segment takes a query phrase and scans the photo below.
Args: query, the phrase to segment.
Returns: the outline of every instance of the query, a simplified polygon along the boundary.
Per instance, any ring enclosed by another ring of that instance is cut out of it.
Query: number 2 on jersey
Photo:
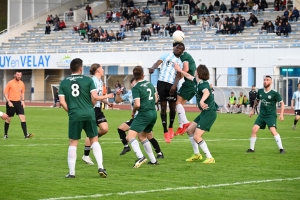
[[[72,84],[71,86],[72,92],[71,93],[73,97],[75,97],[79,96],[80,92],[79,91],[79,85],[75,83],[76,84]]]
[[[153,99],[152,92],[150,88],[149,89],[148,87],[147,92],[149,92],[149,100],[152,100]]]

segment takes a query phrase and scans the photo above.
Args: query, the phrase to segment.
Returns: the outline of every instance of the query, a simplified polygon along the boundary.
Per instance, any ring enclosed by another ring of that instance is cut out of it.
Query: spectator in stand
[[[148,27],[146,30],[146,34],[145,35],[148,41],[150,39],[151,33],[150,29]]]
[[[166,26],[162,25],[159,31],[159,36],[161,36],[165,37],[166,36],[165,32],[166,33],[165,27]]]
[[[274,33],[274,26],[272,22],[270,21],[269,20],[267,27],[267,33]]]
[[[90,20],[90,17],[92,21],[93,20],[92,13],[92,8],[88,5],[90,4],[88,4],[85,9],[86,11],[88,20]]]
[[[262,25],[260,33],[262,33],[264,30],[267,31],[268,21],[266,20],[264,20],[263,25]]]
[[[285,22],[285,24],[283,24],[282,28],[282,32],[284,35],[284,36],[288,37],[288,33],[291,32],[291,27],[289,23],[290,22]]]
[[[251,10],[252,10],[253,5],[254,7],[254,2],[251,0],[246,0],[246,3],[248,11]]]
[[[209,28],[209,22],[208,24],[207,20],[204,19],[202,23],[202,25],[204,32],[207,32]]]
[[[237,25],[237,33],[241,33],[240,34],[242,33],[244,29],[244,25],[239,21]]]
[[[198,15],[195,14],[197,13],[193,13],[192,20],[192,25],[196,25],[198,20]]]
[[[237,34],[237,24],[236,26],[235,22],[232,22],[231,30],[230,33],[233,34]]]
[[[288,9],[285,9],[283,15],[284,16],[287,18],[288,18],[289,13]]]
[[[223,26],[224,25],[225,34],[230,34],[231,26],[229,22],[225,21],[224,22]]]
[[[224,34],[225,31],[223,23],[220,21],[219,21],[217,25],[217,29],[216,34],[217,35],[220,33]]]
[[[59,23],[55,23],[55,27],[54,27],[53,31],[59,31]]]
[[[234,9],[236,8],[236,4],[234,0],[231,0],[230,5],[231,6],[229,10],[231,13],[234,13]]]
[[[72,9],[70,7],[68,14],[67,15],[68,19],[72,19],[72,18],[74,14]]]
[[[206,3],[202,3],[200,9],[200,14],[202,14],[202,15],[206,13],[207,9],[207,8],[205,4]]]
[[[49,24],[48,22],[45,28],[45,34],[50,34],[51,30],[51,28]]]
[[[217,0],[214,2],[214,11],[219,11],[220,6],[220,2]]]
[[[154,34],[158,34],[160,30],[161,27],[160,26],[158,22],[155,22],[153,29]]]
[[[169,24],[171,24],[175,23],[175,19],[173,15],[171,13],[168,21]]]
[[[282,30],[282,25],[280,22],[279,25],[277,27],[276,32],[277,36],[281,36]]]
[[[295,6],[294,9],[292,13],[292,18],[291,16],[292,20],[292,21],[296,21],[297,23],[299,16],[299,12]]]
[[[81,20],[79,27],[79,30],[84,29],[85,25]]]
[[[196,13],[196,15],[200,15],[201,13],[201,11],[199,7],[197,6],[195,6],[193,14],[194,13]]]
[[[169,33],[170,37],[174,35],[172,34],[176,31],[176,27],[172,24],[171,23]]]
[[[112,29],[109,34],[108,40],[109,42],[113,40],[117,41],[116,40],[116,37]]]
[[[125,30],[128,31],[129,31],[131,26],[132,26],[132,22],[130,18],[128,21],[127,19],[127,22],[125,26]]]
[[[146,35],[146,30],[143,28],[140,35],[141,35],[139,42],[140,41],[146,41],[147,40]]]
[[[245,4],[243,0],[242,0],[240,4],[239,5],[239,12],[243,11],[244,12],[248,11],[247,10],[246,4]]]
[[[120,41],[124,39],[125,37],[125,35],[124,30],[121,30],[117,38],[117,41]]]
[[[192,17],[189,13],[188,15],[187,24],[189,25],[191,25],[189,24],[194,25],[193,20],[192,22]]]
[[[100,42],[100,34],[98,33],[94,33],[94,36],[93,41],[96,42]]]
[[[52,17],[51,19],[52,15],[50,16],[49,14],[46,20],[46,23],[49,24],[53,24],[53,19]]]
[[[111,11],[108,11],[106,14],[106,19],[105,23],[112,22],[112,15]]]
[[[251,13],[250,12],[250,16],[246,23],[246,25],[247,27],[252,26],[254,27],[258,22],[258,20],[256,16]]]
[[[132,28],[135,32],[135,29],[137,26],[136,20],[134,19],[133,19],[131,24],[130,27],[130,31],[132,31]]]
[[[255,4],[252,8],[252,12],[257,15],[258,13],[258,4]]]
[[[223,1],[220,6],[219,13],[221,13],[221,10],[224,14],[227,10],[227,8],[225,4],[224,3]]]
[[[263,7],[264,8],[268,8],[268,4],[267,4],[266,0],[261,0],[261,4]]]
[[[63,30],[63,28],[66,28],[66,25],[64,21],[62,19],[59,24],[59,30]]]
[[[192,0],[190,0],[189,4],[190,8],[190,13],[193,13],[196,5],[194,1]]]
[[[101,32],[100,39],[101,42],[106,42],[108,35],[107,36],[107,31],[105,30],[102,34]]]
[[[212,14],[210,13],[214,11],[212,3],[210,2],[206,13],[208,14]]]
[[[58,16],[59,15],[55,15],[54,19],[53,20],[53,25],[56,26],[54,25],[59,24],[60,20]]]
[[[177,31],[182,31],[181,25],[177,24],[176,25],[176,31],[179,30]]]

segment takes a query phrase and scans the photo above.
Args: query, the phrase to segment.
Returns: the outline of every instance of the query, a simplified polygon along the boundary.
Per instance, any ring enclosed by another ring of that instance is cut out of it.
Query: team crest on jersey
[[[271,97],[272,96],[268,95],[268,99],[271,99]]]
[[[167,61],[166,64],[168,66],[172,66],[173,62],[171,61]]]

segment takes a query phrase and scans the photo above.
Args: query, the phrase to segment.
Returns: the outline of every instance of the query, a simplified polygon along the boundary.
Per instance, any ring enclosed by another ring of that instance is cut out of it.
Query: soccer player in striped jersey
[[[126,139],[126,134],[125,132],[129,130],[134,118],[131,118],[131,119],[121,124],[118,128],[118,131],[122,144],[123,142],[124,148],[120,154],[120,155],[124,155],[125,154],[131,150]],[[124,101],[129,101],[131,106],[132,111],[133,109],[134,104],[132,96],[132,91],[130,91],[124,95],[123,96],[119,95],[121,94],[121,90],[120,90],[116,92],[116,103],[120,103]],[[147,137],[150,142],[155,150],[157,154],[156,158],[160,159],[165,157],[164,156],[157,141],[153,136],[153,135],[152,131],[151,133],[147,135]],[[136,82],[135,78],[132,78],[130,82],[131,82],[131,87],[133,87],[136,83]],[[137,110],[134,117],[138,114],[138,112]]]
[[[292,97],[291,104],[291,108],[294,109],[295,113],[294,125],[292,127],[293,131],[294,129],[295,131],[296,125],[300,117],[300,83],[298,83],[298,90],[294,92]]]
[[[173,125],[176,114],[177,87],[178,82],[181,76],[180,74],[176,75],[176,71],[174,68],[174,63],[177,63],[182,68],[183,64],[180,58],[185,49],[184,43],[178,43],[173,49],[172,53],[163,54],[155,64],[149,69],[149,73],[152,74],[156,68],[157,68],[161,65],[159,76],[157,84],[157,89],[159,97],[161,107],[161,111],[160,115],[161,117],[164,134],[165,141],[169,144],[174,136]],[[167,101],[169,104],[170,116],[170,122],[167,130],[167,116],[166,112],[167,108]]]
[[[104,135],[108,132],[108,124],[105,116],[103,112],[102,111],[102,103],[104,103],[111,107],[114,105],[106,100],[108,98],[112,98],[114,97],[113,93],[106,95],[102,96],[102,88],[103,90],[101,78],[104,74],[104,70],[100,64],[96,63],[92,65],[90,69],[90,73],[94,82],[97,92],[98,95],[101,99],[101,101],[97,101],[94,108],[96,123],[99,128],[98,133],[98,137],[100,137]],[[84,154],[82,158],[82,160],[88,164],[92,165],[94,164],[90,157],[89,157],[91,146],[90,140],[86,137],[85,143]]]

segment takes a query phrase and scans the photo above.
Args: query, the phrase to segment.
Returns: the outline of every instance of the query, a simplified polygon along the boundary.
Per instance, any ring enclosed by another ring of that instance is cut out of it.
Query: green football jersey
[[[137,98],[141,99],[140,100],[140,105],[139,112],[143,112],[151,110],[156,110],[155,105],[155,92],[156,92],[154,87],[153,84],[145,80],[144,80],[137,82],[135,86],[132,89],[132,94],[133,100]]]
[[[193,58],[189,53],[185,52],[180,56],[180,58],[182,62],[182,63],[187,62],[188,62],[189,68],[189,69],[187,73],[191,74],[190,75],[194,76],[196,68],[196,66],[195,62]],[[184,77],[185,81],[190,81],[189,79],[185,78]]]
[[[65,99],[68,106],[68,111],[69,119],[72,120],[80,121],[91,120],[95,119],[95,116],[93,106],[91,99],[91,91],[96,90],[95,85],[92,79],[89,77],[82,75],[71,75],[63,80],[60,84],[59,89],[59,93],[58,91],[59,96],[65,96]]]
[[[277,112],[276,103],[282,101],[282,99],[279,93],[271,89],[269,92],[265,92],[264,88],[260,89],[259,88],[257,95],[257,99],[260,100],[261,104],[260,105],[260,115],[264,117],[270,116],[271,115],[276,116],[277,114]]]
[[[206,89],[208,90],[210,94],[209,94],[208,98],[203,102],[208,105],[209,108],[204,111],[212,110],[216,110],[218,109],[218,105],[215,103],[214,99],[214,95],[213,95],[210,87],[208,82],[207,81],[203,81],[197,82],[196,78],[194,78],[193,81],[195,85],[195,94],[197,102],[198,108],[203,111],[202,107],[200,105],[200,101],[203,95],[203,90]]]

